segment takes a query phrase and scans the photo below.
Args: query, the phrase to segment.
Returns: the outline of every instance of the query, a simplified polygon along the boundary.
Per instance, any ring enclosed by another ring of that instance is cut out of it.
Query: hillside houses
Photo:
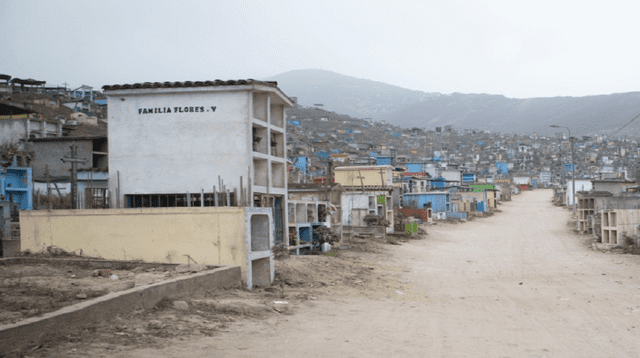
[[[251,161],[242,161],[225,183],[239,190],[251,190],[251,194],[229,193],[227,202],[254,201],[265,207],[277,206],[284,211],[289,183],[299,185],[340,185],[340,209],[340,226],[350,229],[366,227],[365,216],[376,216],[389,222],[384,233],[393,233],[397,209],[428,210],[437,219],[466,219],[495,211],[503,201],[524,190],[556,187],[558,203],[572,207],[574,178],[577,201],[591,193],[609,193],[614,197],[634,197],[629,191],[636,185],[636,162],[640,153],[640,147],[636,141],[599,135],[568,138],[561,132],[549,137],[535,132],[527,135],[486,131],[480,128],[464,129],[449,125],[439,128],[401,128],[387,123],[355,118],[319,109],[296,105],[291,108],[286,96],[280,94],[267,101],[255,93],[253,114],[262,113],[264,118],[243,119],[243,123],[251,123],[253,146],[241,149],[251,153]],[[79,167],[84,174],[82,182],[99,178],[100,182],[87,187],[101,189],[104,206],[119,207],[129,205],[153,208],[155,195],[163,203],[179,193],[181,203],[197,202],[196,193],[202,194],[200,201],[210,205],[217,189],[203,182],[210,179],[203,169],[198,169],[199,183],[191,183],[196,176],[175,177],[171,182],[161,179],[178,166],[184,172],[201,167],[190,164],[198,156],[155,146],[154,138],[144,140],[113,123],[110,135],[122,138],[115,141],[109,139],[106,132],[81,134],[78,128],[107,124],[98,118],[107,114],[102,93],[87,85],[73,89],[46,87],[44,81],[13,79],[9,76],[0,76],[1,144],[16,142],[24,144],[24,148],[37,148],[40,154],[32,165],[39,189],[49,179],[45,173],[49,161],[50,176],[65,178],[58,192],[64,195],[71,178],[66,165],[61,169],[60,163],[53,164],[75,140],[66,138],[74,135],[88,164]],[[171,168],[154,166],[157,178],[152,181],[142,177],[144,155],[135,154],[142,148],[160,157],[173,158]],[[183,135],[211,138],[219,135],[216,128],[208,126],[209,135],[181,127],[175,122]],[[286,242],[284,236],[287,220],[284,214],[275,242]],[[145,97],[164,90],[169,98],[177,98],[170,89],[150,88]],[[105,92],[129,94],[129,88],[108,88]],[[164,128],[163,138],[172,138],[176,128]],[[176,191],[172,185],[180,182],[194,184]],[[248,185],[248,172],[260,174]],[[111,110],[121,110],[125,104],[111,104]],[[139,177],[134,183],[126,173],[136,173]],[[223,152],[203,151],[213,158]],[[261,84],[269,94],[273,84]],[[142,114],[134,112],[137,123],[141,123]],[[192,84],[186,82],[181,85],[191,91]],[[221,107],[215,110],[210,113],[223,114]],[[117,152],[107,150],[108,146],[119,148]],[[123,158],[135,158],[134,162],[125,162]],[[245,85],[236,82],[228,88]],[[55,152],[44,149],[55,145]],[[225,155],[232,155],[225,146]],[[219,172],[231,172],[231,167]]]

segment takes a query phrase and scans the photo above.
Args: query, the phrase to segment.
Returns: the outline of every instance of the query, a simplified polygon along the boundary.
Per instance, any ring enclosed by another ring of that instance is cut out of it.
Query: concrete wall
[[[358,226],[365,227],[366,223],[362,219],[370,213],[376,215],[381,214],[385,219],[389,221],[390,226],[386,228],[386,233],[392,233],[394,224],[393,203],[392,195],[388,191],[380,190],[374,190],[364,193],[342,192],[342,210],[341,221],[343,226],[357,227]],[[377,203],[376,196],[385,196],[385,204]],[[369,204],[372,197],[373,203]]]
[[[594,201],[596,213],[604,210],[627,209],[640,209],[640,196],[615,196],[613,197],[596,197]]]
[[[369,194],[355,193],[342,193],[342,224],[346,226],[367,226],[362,220],[367,214],[369,209]],[[377,209],[371,209],[375,211]]]
[[[530,185],[531,183],[531,178],[529,177],[513,177],[513,183],[516,184],[520,185],[521,184],[526,184]]]
[[[466,220],[468,215],[467,212],[447,212],[446,214],[446,218],[449,219],[457,219]]]
[[[231,92],[193,92],[156,92],[134,95],[110,96],[108,104],[109,116],[109,154],[110,190],[114,194],[118,182],[117,171],[119,175],[121,201],[124,194],[164,194],[207,191],[211,192],[220,175],[228,186],[239,186],[240,176],[244,176],[246,186],[249,167],[252,166],[251,157],[252,140],[250,119],[251,107],[251,97],[249,91]],[[148,108],[170,108],[171,113],[160,113],[140,114],[140,110]],[[199,112],[183,112],[185,108],[198,108]],[[175,108],[182,108],[182,112],[175,112]]]
[[[460,171],[445,170],[444,172],[443,170],[440,176],[450,181],[456,181],[460,182],[462,180],[462,176]]]
[[[633,182],[629,183],[602,182],[598,182],[596,181],[591,183],[594,191],[606,191],[611,193],[615,195],[621,193],[626,192],[626,186],[633,186],[637,184]],[[579,186],[576,184],[577,188]]]
[[[626,243],[623,235],[631,237],[638,234],[638,227],[640,224],[640,209],[618,209],[618,210],[602,212],[602,242],[625,247]]]
[[[471,202],[473,198],[475,198],[477,203],[484,201],[484,194],[480,192],[460,192],[455,195],[460,195],[462,203],[462,207],[458,206],[458,211],[460,212],[465,211],[463,212],[468,212],[472,211],[470,207],[470,202]]]
[[[565,203],[570,206],[574,204],[573,193],[573,181],[567,178],[566,185]],[[589,180],[575,180],[576,189],[575,190],[576,192],[583,191],[588,191],[592,189],[592,182]]]
[[[47,164],[49,167],[49,175],[56,177],[65,176],[69,177],[70,173],[71,163],[63,163],[60,158],[70,155],[70,147],[73,141],[55,141],[29,142],[29,149],[35,151],[35,157],[32,165],[34,178],[44,178]],[[87,159],[87,163],[83,164],[79,163],[77,166],[78,170],[93,168],[93,144],[92,140],[78,140],[74,142],[78,145],[78,157]]]
[[[190,255],[197,263],[246,267],[246,238],[244,208],[227,207],[223,208],[173,208],[84,210],[20,211],[21,239],[21,250],[39,251],[50,245],[55,245],[69,251],[82,251],[84,255],[120,260],[141,260],[155,262],[188,263],[186,255]]]
[[[427,223],[432,221],[431,213],[431,209],[423,209],[405,208],[401,208],[403,209],[398,209],[398,212],[406,215],[410,217],[416,217],[421,218],[423,222]]]
[[[497,208],[497,199],[496,192],[491,190],[487,190],[486,193],[486,198],[489,206],[493,208]],[[481,193],[484,191],[481,189],[495,189],[495,185],[491,185],[487,184],[488,185],[469,185],[470,187],[477,188],[473,190]],[[483,196],[477,201],[483,201]]]
[[[79,328],[106,322],[137,309],[150,309],[163,299],[170,298],[188,297],[197,294],[204,294],[225,289],[238,287],[240,283],[240,269],[236,267],[222,267],[190,275],[175,278],[149,285],[140,286],[128,290],[112,293],[51,312],[38,317],[34,317],[12,324],[0,326],[0,354],[5,354],[14,350],[19,351],[26,348],[40,345],[44,340],[52,340]]]
[[[359,167],[355,166],[353,167],[337,167],[334,172],[335,182],[343,186],[392,186],[392,166],[365,166]],[[361,181],[358,177],[359,176],[365,177]],[[380,173],[382,169],[382,178]]]
[[[26,119],[6,119],[4,120],[0,120],[0,145],[10,143],[15,143],[22,139],[26,138],[27,134]]]

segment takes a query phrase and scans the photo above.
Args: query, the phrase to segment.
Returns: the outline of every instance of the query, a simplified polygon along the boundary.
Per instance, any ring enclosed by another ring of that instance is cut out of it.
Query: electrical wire
[[[611,136],[617,133],[633,122],[636,119],[640,117],[640,114],[637,115],[637,116],[632,119],[627,123],[621,127],[621,128],[610,134],[608,135]]]

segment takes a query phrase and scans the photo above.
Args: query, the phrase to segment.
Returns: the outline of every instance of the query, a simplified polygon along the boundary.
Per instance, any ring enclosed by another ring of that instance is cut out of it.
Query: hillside
[[[360,118],[372,118],[376,120],[384,120],[391,124],[407,128],[414,127],[426,127],[430,129],[450,124],[458,129],[475,128],[501,132],[550,134],[558,131],[548,127],[552,124],[569,126],[577,136],[613,131],[640,113],[640,92],[635,92],[582,97],[562,97],[519,99],[508,98],[501,95],[455,93],[451,94],[429,93],[411,90],[379,82],[347,76],[328,71],[312,69],[291,71],[268,78],[277,81],[281,89],[290,96],[297,97],[300,104],[308,107],[320,102],[327,110]],[[639,134],[640,130],[640,121],[627,127],[624,133]]]
[[[298,97],[298,103],[304,106],[312,106],[318,103],[323,104],[325,109],[338,113],[343,113],[357,118],[378,117],[387,113],[405,108],[409,105],[417,103],[424,99],[437,94],[429,94],[424,92],[411,90],[379,82],[342,75],[331,71],[312,69],[291,71],[274,76],[268,79],[278,81],[278,85],[288,96]]]
[[[532,133],[549,134],[558,130],[548,127],[553,124],[570,127],[575,134],[584,135],[614,131],[640,113],[640,92],[582,97],[565,97],[518,99],[513,99],[497,95],[475,94],[453,94],[429,98],[384,115],[379,118],[402,127],[425,126],[429,128],[451,124],[457,129],[474,128],[513,133]],[[638,134],[640,130],[640,122],[629,126],[626,133]]]

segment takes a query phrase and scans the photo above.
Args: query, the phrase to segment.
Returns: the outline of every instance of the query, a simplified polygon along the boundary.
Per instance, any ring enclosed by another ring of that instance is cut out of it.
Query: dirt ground
[[[188,309],[182,311],[166,301],[156,309],[118,318],[115,322],[84,330],[61,341],[48,343],[23,352],[27,357],[332,357],[640,357],[640,285],[640,256],[591,251],[591,239],[574,233],[568,225],[571,212],[551,205],[551,190],[536,190],[513,197],[513,201],[502,204],[498,214],[462,224],[440,224],[428,227],[426,237],[394,245],[384,242],[354,243],[354,249],[338,252],[337,256],[316,256],[294,257],[278,262],[278,282],[273,287],[254,291],[230,290],[211,297],[192,297],[187,300]]]
[[[50,263],[27,263],[0,265],[0,325],[14,323],[24,319],[40,315],[93,298],[103,296],[110,292],[117,292],[135,287],[136,276],[149,274],[159,280],[169,279],[180,274],[172,270],[166,270],[161,267],[137,267],[130,270],[119,270],[84,268],[82,264],[76,265],[69,263],[54,262]],[[51,255],[37,255],[43,257],[60,258]]]
[[[114,321],[78,330],[60,339],[50,340],[40,345],[6,355],[9,357],[83,357],[88,354],[99,357],[105,357],[120,353],[127,355],[131,350],[141,347],[168,348],[173,340],[182,341],[225,334],[233,330],[233,326],[292,316],[302,308],[311,307],[324,297],[336,295],[343,296],[376,298],[382,292],[400,292],[406,287],[399,281],[400,271],[396,268],[380,263],[389,247],[415,240],[421,240],[423,235],[393,235],[393,240],[354,239],[350,241],[351,248],[322,255],[289,256],[276,262],[276,280],[273,286],[254,290],[236,289],[222,291],[212,295],[188,297],[177,300],[163,301],[151,310],[142,310],[120,317]],[[59,275],[63,273],[67,280],[72,273],[49,268]],[[42,268],[33,276],[46,276]],[[186,304],[181,307],[174,301],[182,301]],[[124,276],[128,272],[118,272]],[[88,272],[79,275],[87,276]]]

